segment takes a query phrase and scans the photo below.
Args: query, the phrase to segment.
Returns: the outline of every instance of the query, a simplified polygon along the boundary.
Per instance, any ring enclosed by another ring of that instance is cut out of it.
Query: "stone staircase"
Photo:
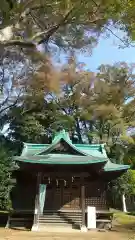
[[[79,229],[81,224],[81,212],[74,211],[70,212],[62,211],[54,211],[56,212],[46,211],[48,212],[44,212],[44,214],[39,216],[39,228],[40,230],[44,228],[50,227],[54,228],[55,227],[62,228]]]

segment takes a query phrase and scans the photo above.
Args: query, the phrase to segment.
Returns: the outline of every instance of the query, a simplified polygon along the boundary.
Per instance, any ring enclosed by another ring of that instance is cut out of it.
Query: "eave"
[[[86,165],[95,164],[95,165],[99,163],[103,163],[103,165],[106,163],[107,159],[103,158],[98,158],[90,156],[74,156],[70,155],[66,156],[63,155],[59,156],[51,154],[49,155],[42,155],[44,156],[39,155],[26,157],[24,156],[18,156],[14,157],[14,160],[18,162],[21,162],[35,164],[53,165]]]

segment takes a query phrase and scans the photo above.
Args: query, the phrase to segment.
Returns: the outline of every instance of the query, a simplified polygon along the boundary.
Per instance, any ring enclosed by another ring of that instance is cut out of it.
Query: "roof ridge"
[[[44,146],[45,145],[49,145],[51,144],[46,144],[34,143],[29,143],[23,142],[24,147],[25,146],[29,146],[34,145],[35,146],[36,145],[40,146],[38,145]]]
[[[59,141],[63,139],[67,144],[68,144],[75,150],[79,153],[85,156],[88,156],[88,154],[84,153],[86,152],[81,151],[70,141],[67,140],[69,139],[66,139],[62,137],[63,138],[57,138],[54,143],[54,140],[51,145],[50,143],[50,146],[49,146],[45,149],[40,152],[40,153],[34,155],[40,155],[40,154],[48,151],[54,148],[55,145],[59,142],[61,142]]]

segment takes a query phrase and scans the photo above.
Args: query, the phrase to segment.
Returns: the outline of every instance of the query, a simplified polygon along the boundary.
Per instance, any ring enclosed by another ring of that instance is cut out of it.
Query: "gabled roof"
[[[35,155],[41,152],[49,146],[51,144],[39,144],[27,143],[23,143],[23,147],[24,146],[22,151],[21,156],[30,156]]]
[[[105,144],[73,144],[70,138],[68,133],[63,130],[58,133],[55,136],[51,144],[38,144],[24,143],[24,147],[21,156],[19,156],[15,157],[15,160],[21,162],[25,162],[33,164],[50,164],[57,165],[55,164],[64,165],[71,165],[94,164],[103,163],[103,168],[105,172],[111,172],[124,170],[126,171],[129,167],[129,165],[125,165],[115,164],[110,161],[107,156],[105,148]],[[71,153],[67,154],[63,153],[64,154],[53,153],[53,151],[59,143],[66,143],[69,148],[70,149],[74,151],[74,155],[71,155]]]
[[[45,155],[51,152],[59,142],[64,141],[74,150],[75,150],[77,155],[87,156],[89,155],[101,158],[107,158],[106,152],[104,148],[104,144],[90,144],[92,145],[84,144],[73,144],[70,138],[69,139],[69,134],[63,130],[56,134],[51,144],[38,144],[24,143],[24,147],[21,156],[41,155]]]
[[[86,155],[91,155],[97,157],[102,157],[107,158],[107,156],[105,148],[105,144],[75,144],[75,146],[76,146],[78,150],[83,151],[83,153],[88,154]]]
[[[15,160],[22,162],[29,163],[39,164],[43,164],[50,165],[48,164],[55,165],[86,165],[93,164],[102,163],[103,167],[105,165],[106,161],[106,159],[102,158],[98,158],[91,156],[83,156],[75,155],[73,158],[73,155],[65,155],[61,156],[60,154],[49,154],[45,155],[37,155],[25,157],[26,156],[15,157]]]

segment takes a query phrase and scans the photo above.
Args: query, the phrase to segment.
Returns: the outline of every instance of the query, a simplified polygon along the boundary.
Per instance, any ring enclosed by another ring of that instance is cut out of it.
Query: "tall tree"
[[[72,56],[68,59],[68,63],[64,66],[63,66],[61,74],[62,75],[62,79],[64,80],[61,85],[61,88],[58,94],[54,96],[55,95],[51,94],[51,99],[57,106],[57,107],[59,114],[57,120],[56,118],[55,126],[59,124],[66,129],[68,129],[72,134],[72,138],[76,138],[81,144],[83,141],[83,137],[84,137],[88,138],[87,131],[88,133],[87,124],[87,119],[88,121],[92,118],[88,110],[87,97],[89,97],[89,101],[91,99],[92,95],[92,86],[94,77],[94,73],[84,70],[84,64],[76,62],[74,56]]]
[[[135,111],[129,106],[134,102],[135,94],[135,79],[134,70],[133,66],[129,66],[124,63],[118,63],[113,66],[101,66],[97,75],[97,80],[95,84],[95,88],[94,92],[95,96],[94,113],[95,119],[96,119],[95,123],[95,127],[99,136],[99,140],[107,143],[113,146],[117,144],[122,146],[123,150],[128,142],[133,142],[132,138],[127,136],[127,132],[130,127],[134,127],[134,121],[131,119],[129,119],[129,113]]]
[[[0,37],[1,43],[5,46],[17,45],[21,47],[30,48],[36,50],[37,46],[43,43],[47,44],[49,43],[59,47],[79,49],[90,45],[97,40],[98,36],[107,29],[112,33],[111,26],[114,25],[118,28],[123,30],[128,33],[128,36],[132,36],[134,39],[134,12],[135,4],[133,0],[126,0],[122,1],[116,0],[105,1],[99,0],[84,1],[78,0],[79,1],[63,0],[58,1],[28,0],[2,0],[0,13],[1,21],[1,28]],[[128,45],[127,39],[123,40],[124,44]]]
[[[10,122],[11,135],[16,135],[17,139],[22,139],[23,141],[28,137],[27,141],[39,141],[35,139],[39,136],[40,141],[42,141],[41,135],[47,134],[51,134],[53,130],[56,131],[60,126],[68,130],[71,130],[72,133],[78,137],[81,143],[82,139],[81,135],[82,135],[83,128],[81,125],[81,121],[84,125],[83,119],[86,114],[86,108],[85,113],[82,106],[84,92],[87,91],[90,93],[90,89],[91,83],[88,81],[91,81],[93,74],[87,71],[87,72],[80,69],[79,74],[75,69],[81,67],[74,62],[70,57],[69,64],[63,67],[62,71],[58,75],[58,79],[61,79],[60,89],[57,91],[50,92],[52,89],[51,85],[47,87],[47,82],[46,78],[50,75],[49,81],[51,84],[51,78],[55,80],[56,85],[56,78],[57,74],[55,70],[53,75],[50,71],[50,67],[49,70],[48,75],[44,74],[44,71],[30,80],[27,86],[26,92],[24,96],[24,101],[21,107],[17,107],[13,108],[8,116],[8,122]],[[55,86],[56,90],[58,90],[58,86]]]
[[[24,103],[19,107],[10,112],[10,122],[15,134],[18,133],[27,132],[26,137],[30,136],[29,131],[32,132],[30,139],[37,141],[33,134],[37,132],[39,133],[41,142],[41,133],[50,136],[58,127],[62,127],[70,131],[72,135],[72,138],[81,143],[85,141],[91,143],[92,141],[97,142],[106,142],[110,156],[122,161],[125,153],[126,148],[128,143],[134,143],[133,139],[126,134],[128,129],[134,126],[133,118],[129,119],[129,113],[133,113],[133,106],[131,103],[134,101],[135,92],[133,68],[123,63],[112,66],[101,66],[96,74],[92,73],[89,71],[84,70],[84,65],[77,63],[73,57],[70,57],[67,64],[63,66],[58,75],[58,79],[61,79],[59,91],[55,91],[51,92],[50,88],[46,87],[46,77],[42,74],[30,80],[30,84],[24,96]],[[55,79],[56,71],[54,71],[54,75],[51,74],[52,79]],[[32,129],[28,128],[31,124]],[[22,125],[25,124],[26,128]]]

